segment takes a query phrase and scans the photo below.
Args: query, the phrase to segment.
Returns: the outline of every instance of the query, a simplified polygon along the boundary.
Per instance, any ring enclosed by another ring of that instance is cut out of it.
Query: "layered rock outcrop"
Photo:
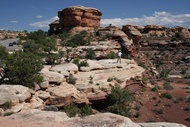
[[[100,27],[100,21],[102,13],[102,12],[95,8],[80,6],[72,6],[67,8],[66,8],[58,12],[58,14],[59,20],[56,21],[51,23],[50,26],[50,31],[54,31],[54,32],[58,30],[65,30],[67,31],[74,27],[91,27],[96,28]]]

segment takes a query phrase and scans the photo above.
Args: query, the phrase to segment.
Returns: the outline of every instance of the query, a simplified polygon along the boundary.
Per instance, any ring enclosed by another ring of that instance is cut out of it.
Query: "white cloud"
[[[175,15],[164,11],[162,12],[156,12],[151,16],[143,16],[140,18],[127,18],[123,19],[119,18],[111,19],[102,19],[101,22],[101,26],[109,26],[107,25],[111,24],[115,26],[120,26],[128,24],[135,25],[143,26],[153,24],[157,24],[168,27],[178,26],[188,27],[189,29],[190,25],[190,14],[177,14]]]
[[[127,18],[123,19],[119,18],[109,19],[101,19],[101,26],[103,26],[104,27],[109,25],[110,24],[114,25],[115,26],[120,26],[128,24],[135,25],[143,26],[152,24],[156,24],[168,27],[180,26],[188,28],[190,28],[190,14],[172,14],[164,11],[162,12],[153,12],[155,13],[150,16],[147,16],[145,15],[139,18],[138,17],[134,18]],[[45,27],[43,28],[48,28],[50,23],[56,20],[58,20],[58,17],[56,16],[50,19],[38,22],[36,22],[29,25],[31,26],[40,28]]]
[[[35,17],[39,19],[43,18],[43,16],[39,15]]]
[[[18,21],[12,20],[14,21],[10,21],[10,23],[18,23]]]
[[[29,25],[31,26],[39,28],[42,28],[49,27],[49,24],[54,21],[59,19],[58,18],[56,15],[55,17],[54,17],[50,19],[38,22],[32,23]]]

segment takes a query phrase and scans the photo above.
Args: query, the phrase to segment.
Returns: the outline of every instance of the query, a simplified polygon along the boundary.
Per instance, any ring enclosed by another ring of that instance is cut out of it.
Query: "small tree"
[[[111,93],[108,97],[109,100],[113,103],[115,103],[112,106],[108,107],[108,111],[118,114],[126,116],[131,116],[131,111],[130,113],[131,108],[131,104],[135,99],[133,94],[127,89],[121,89],[120,86],[116,85],[116,86],[112,88]]]
[[[41,83],[43,79],[39,74],[38,72],[42,69],[42,61],[35,55],[31,53],[27,53],[19,51],[13,54],[9,55],[5,62],[4,73],[4,78],[8,79],[8,81],[9,83],[18,84],[26,86],[31,87],[34,85],[34,81],[36,83]]]

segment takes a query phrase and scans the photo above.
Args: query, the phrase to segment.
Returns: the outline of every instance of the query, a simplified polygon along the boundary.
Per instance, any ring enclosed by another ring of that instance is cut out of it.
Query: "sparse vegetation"
[[[132,115],[131,110],[131,103],[135,100],[134,96],[130,91],[126,89],[122,89],[118,86],[116,86],[112,88],[111,93],[108,97],[109,100],[113,103],[114,103],[113,105],[107,108],[107,111],[118,114],[125,116],[130,116]]]
[[[172,94],[168,93],[163,93],[159,96],[162,98],[172,99],[173,98]]]
[[[82,107],[78,107],[77,105],[71,104],[72,105],[65,106],[63,110],[60,110],[66,112],[69,117],[73,117],[77,115],[81,116],[85,116],[93,114],[93,112],[91,106],[87,105],[86,105]]]
[[[166,82],[163,84],[164,88],[164,89],[169,90],[173,90],[174,89],[169,82]]]
[[[107,59],[113,59],[117,58],[117,54],[114,52],[112,51],[108,53],[105,57]]]
[[[67,83],[75,85],[76,84],[76,80],[78,80],[72,75],[74,74],[70,74],[66,81],[67,81]]]
[[[95,59],[95,53],[93,49],[88,49],[86,53],[86,58],[89,59]]]

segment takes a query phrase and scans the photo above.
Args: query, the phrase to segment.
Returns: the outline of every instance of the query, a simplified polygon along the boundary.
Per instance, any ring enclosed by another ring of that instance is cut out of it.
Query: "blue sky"
[[[168,27],[174,27],[178,25],[188,28],[190,28],[190,0],[1,0],[0,7],[0,30],[4,29],[5,30],[21,30],[34,31],[40,29],[47,31],[49,29],[48,24],[53,21],[57,19],[57,13],[58,11],[70,6],[80,5],[90,7],[96,8],[104,14],[101,17],[101,26],[106,26],[110,24],[117,26],[121,26],[127,24],[145,26],[143,25],[157,24]]]

